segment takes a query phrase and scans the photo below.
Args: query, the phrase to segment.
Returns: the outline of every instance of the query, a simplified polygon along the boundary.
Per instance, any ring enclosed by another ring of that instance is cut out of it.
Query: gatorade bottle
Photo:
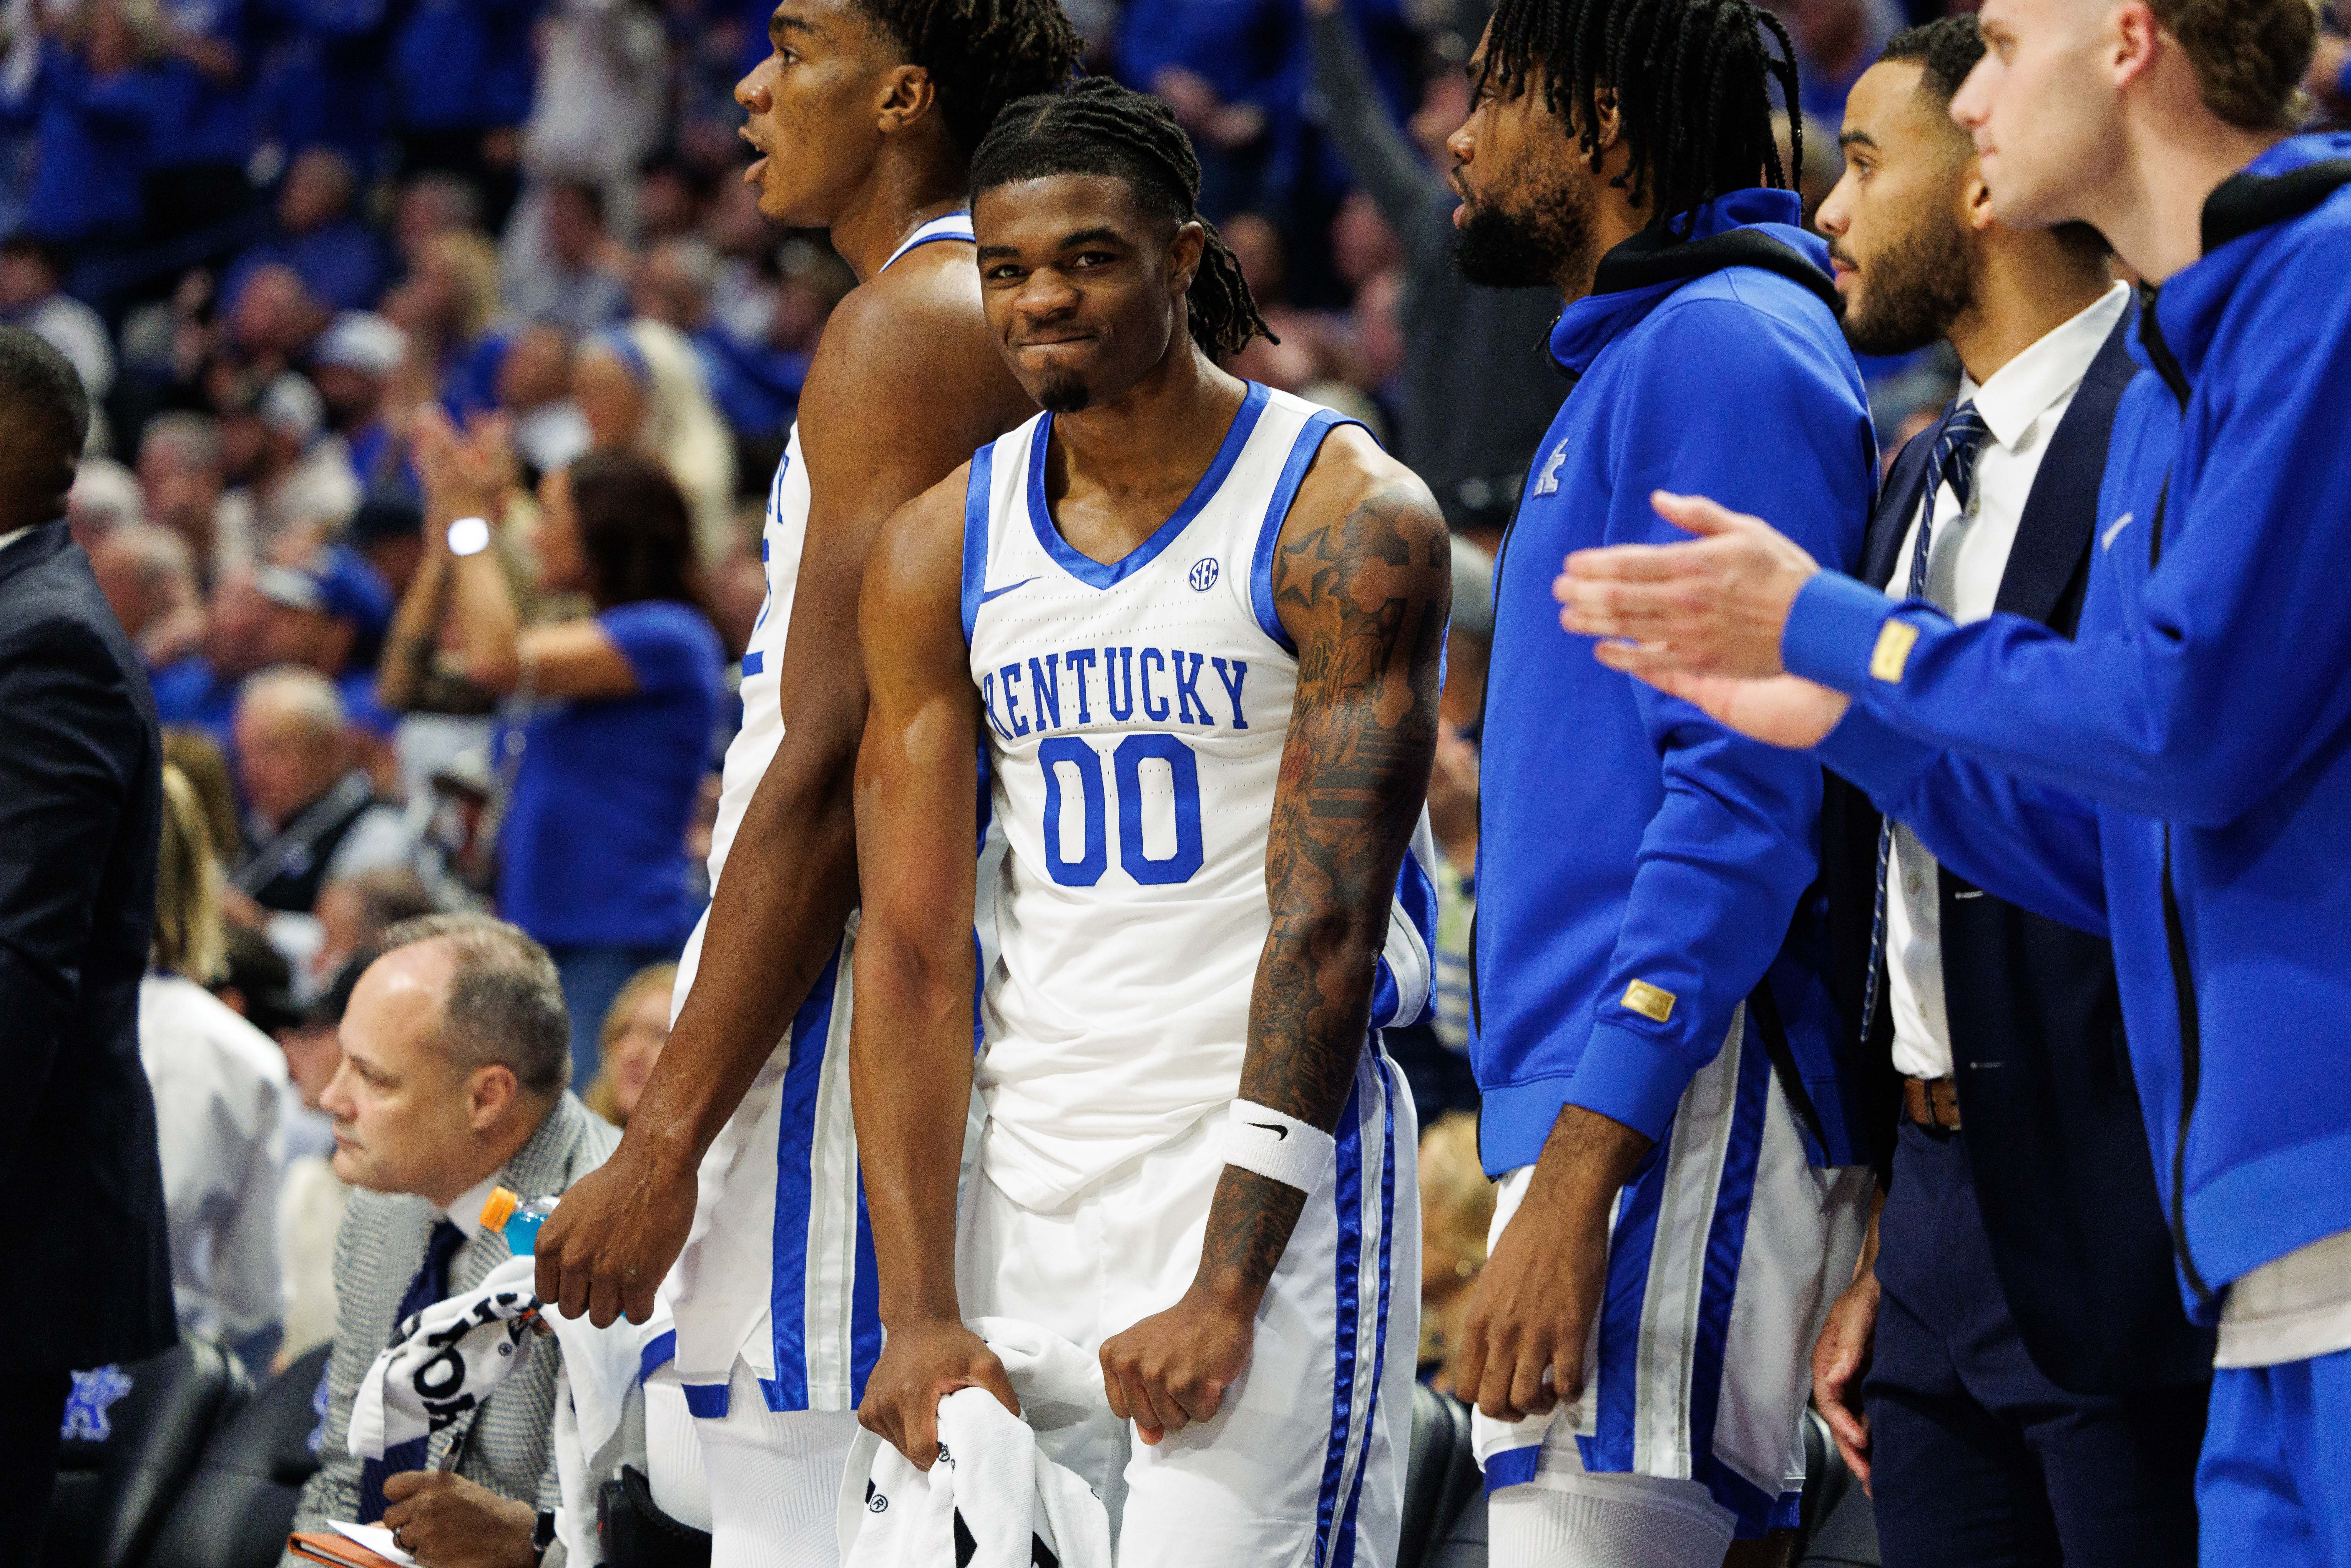
[[[559,1199],[553,1196],[524,1200],[515,1192],[501,1186],[495,1188],[481,1211],[480,1223],[486,1229],[502,1231],[514,1256],[534,1255],[537,1234],[547,1217],[554,1211]]]

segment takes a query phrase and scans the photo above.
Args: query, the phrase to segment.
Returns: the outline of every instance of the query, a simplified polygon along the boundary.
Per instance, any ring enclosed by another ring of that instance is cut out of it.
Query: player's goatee
[[[1040,386],[1038,395],[1039,405],[1048,412],[1059,415],[1081,412],[1091,404],[1091,389],[1080,376],[1065,371],[1050,374]]]

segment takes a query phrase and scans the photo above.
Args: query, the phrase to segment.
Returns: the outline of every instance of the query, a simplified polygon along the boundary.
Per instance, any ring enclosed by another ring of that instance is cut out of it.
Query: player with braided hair
[[[1197,165],[1165,105],[1105,83],[1009,106],[975,154],[973,217],[987,316],[1012,374],[1046,410],[900,512],[877,544],[860,620],[874,699],[857,782],[863,911],[852,1057],[888,1336],[860,1414],[917,1465],[934,1460],[942,1394],[976,1385],[1018,1408],[988,1324],[1009,1318],[1093,1353],[1123,1438],[1072,1459],[1117,1515],[1120,1565],[1393,1563],[1397,1550],[1417,1323],[1413,1109],[1375,1032],[1424,1013],[1433,911],[1424,811],[1449,580],[1445,524],[1425,487],[1349,420],[1222,371],[1212,358],[1264,329],[1237,268],[1195,211]],[[1008,850],[988,878],[1001,950],[977,965],[967,925],[978,798]],[[984,1133],[957,1217],[975,983],[982,983]]]
[[[742,666],[743,727],[728,750],[710,862],[715,903],[680,962],[675,1032],[612,1161],[573,1188],[538,1241],[538,1291],[568,1315],[646,1322],[658,1289],[675,1314],[674,1360],[647,1383],[653,1494],[662,1509],[713,1531],[715,1568],[810,1568],[837,1560],[832,1510],[865,1379],[880,1349],[872,1230],[860,1193],[845,1053],[856,878],[850,790],[867,703],[853,622],[867,551],[885,518],[1035,407],[997,353],[983,316],[965,195],[971,152],[1004,102],[1053,90],[1071,76],[1082,45],[1054,0],[780,0],[768,22],[772,50],[737,87],[761,214],[781,226],[824,228],[860,281],[831,316],[769,496],[761,547],[769,595]]]
[[[1712,1568],[1776,1560],[1769,1531],[1792,1519],[1808,1348],[1829,1302],[1853,1277],[1867,1186],[1844,1091],[1815,882],[1823,785],[1817,766],[1730,734],[1694,709],[1593,664],[1557,638],[1549,581],[1570,549],[1669,537],[1650,496],[1724,486],[1801,528],[1818,559],[1852,560],[1872,498],[1875,444],[1862,384],[1840,330],[1826,246],[1807,232],[1771,136],[1772,89],[1798,113],[1785,33],[1750,0],[1502,0],[1472,63],[1473,109],[1452,139],[1462,268],[1481,285],[1553,287],[1567,302],[1548,346],[1575,384],[1544,441],[1498,566],[1493,659],[1487,701],[1471,1057],[1481,1088],[1481,1155],[1501,1187],[1489,1260],[1474,1292],[1456,1375],[1475,1404],[1496,1568]]]

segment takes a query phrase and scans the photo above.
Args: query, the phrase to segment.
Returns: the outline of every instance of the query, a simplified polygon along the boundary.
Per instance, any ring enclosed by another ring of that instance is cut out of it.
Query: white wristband
[[[1312,1124],[1254,1102],[1236,1098],[1223,1124],[1217,1130],[1213,1143],[1221,1163],[1244,1169],[1311,1194],[1334,1158],[1335,1138]]]

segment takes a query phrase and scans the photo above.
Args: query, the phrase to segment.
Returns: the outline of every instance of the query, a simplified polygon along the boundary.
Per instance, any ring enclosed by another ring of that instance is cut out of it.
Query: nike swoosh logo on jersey
[[[1033,576],[993,590],[985,591],[980,596],[979,602],[984,604],[998,597],[1007,594],[1036,580]]]
[[[2126,512],[2107,528],[2101,536],[2101,552],[2110,548],[2115,538],[2122,529],[2135,520],[2135,513]]]
[[[1248,1124],[1251,1126],[1275,1132],[1278,1140],[1286,1139],[1290,1129],[1287,1125],[1270,1124]]]

